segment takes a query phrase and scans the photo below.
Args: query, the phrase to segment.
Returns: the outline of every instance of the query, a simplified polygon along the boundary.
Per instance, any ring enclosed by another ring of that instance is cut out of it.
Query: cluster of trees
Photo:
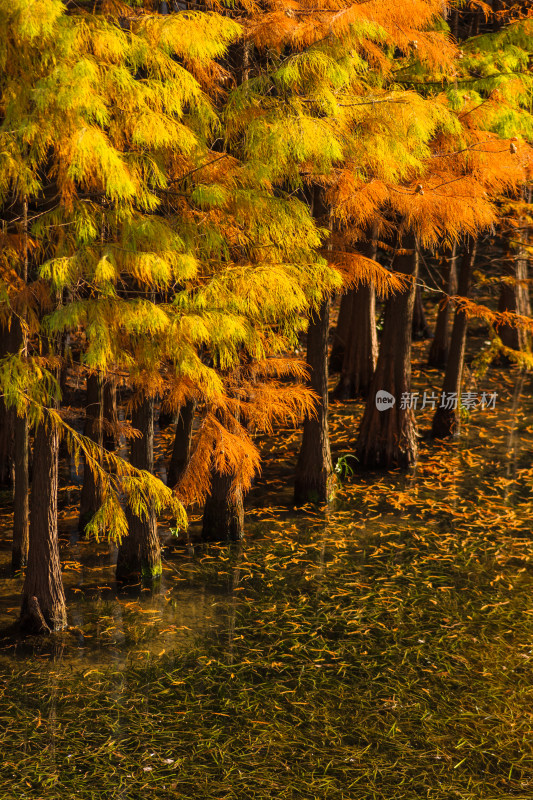
[[[493,325],[492,358],[499,352],[529,365],[528,237],[533,134],[533,14],[527,1],[403,0],[289,0],[216,4],[38,0],[0,0],[0,200],[3,212],[0,239],[0,478],[14,485],[13,570],[25,568],[20,625],[29,631],[58,630],[66,625],[57,528],[58,457],[62,443],[84,464],[79,527],[86,535],[119,540],[117,578],[152,583],[162,571],[156,516],[169,509],[184,527],[187,506],[204,503],[204,540],[240,539],[243,531],[243,498],[260,464],[254,435],[286,422],[303,423],[303,438],[295,476],[295,502],[328,502],[335,488],[328,432],[328,368],[340,375],[335,397],[368,399],[356,444],[361,467],[409,466],[416,460],[416,424],[413,408],[399,402],[383,413],[376,408],[375,393],[383,389],[398,398],[410,392],[410,340],[426,330],[419,276],[419,262],[429,251],[441,261],[442,298],[455,297],[451,332],[452,305],[441,301],[429,362],[444,369],[443,391],[459,394],[468,317],[481,315]],[[488,279],[502,283],[499,310],[481,307],[468,299],[479,235],[490,229],[496,252]],[[153,475],[154,409],[161,425],[176,424],[167,485]],[[86,417],[83,435],[69,423],[68,381],[86,380]],[[436,408],[433,435],[454,435],[459,407]],[[329,309],[333,294],[341,295],[339,318],[328,366]],[[117,420],[117,382],[125,382],[130,390],[125,405],[130,422]],[[376,296],[386,299],[379,349],[376,330]],[[129,440],[129,459],[116,452],[119,435]],[[293,355],[306,333],[307,362]]]

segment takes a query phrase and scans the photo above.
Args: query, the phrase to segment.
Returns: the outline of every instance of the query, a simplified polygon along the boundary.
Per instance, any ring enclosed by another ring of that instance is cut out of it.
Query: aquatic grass
[[[61,658],[14,665],[2,688],[0,784],[2,798],[138,798],[147,794],[155,798],[317,798],[374,800],[530,798],[532,782],[533,618],[530,601],[533,542],[479,530],[443,532],[409,522],[392,529],[369,529],[358,537],[336,525],[335,536],[318,519],[309,518],[290,537],[282,524],[271,523],[242,551],[211,547],[183,566],[191,582],[236,589],[230,605],[221,597],[228,623],[195,641],[190,649],[117,667],[103,666],[75,672]]]
[[[503,406],[496,419],[483,416],[470,422],[459,445],[421,443],[420,462],[415,473],[348,477],[330,511],[308,507],[302,512],[255,503],[244,548],[198,547],[192,557],[178,549],[164,567],[165,592],[162,596],[97,600],[91,617],[83,603],[74,604],[84,648],[80,659],[73,659],[75,636],[71,633],[9,660],[3,653],[0,707],[0,800],[116,799],[287,800],[530,800],[533,795],[533,555],[531,487],[533,483],[531,407],[509,416]],[[353,438],[353,414],[333,408],[333,422],[345,453]],[[280,435],[283,458],[297,451],[297,437]],[[77,576],[82,558],[71,555],[64,568]]]

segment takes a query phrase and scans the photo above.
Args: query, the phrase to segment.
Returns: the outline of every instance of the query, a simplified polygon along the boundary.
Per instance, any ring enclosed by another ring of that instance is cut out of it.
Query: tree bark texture
[[[14,465],[14,511],[12,549],[12,571],[15,572],[23,568],[27,565],[29,542],[29,434],[28,419],[26,415],[19,417],[13,409],[12,416],[14,435],[13,461]],[[13,351],[17,351],[21,346],[24,353],[26,349],[26,335],[18,318],[14,318],[12,326]]]
[[[433,438],[444,438],[457,435],[460,417],[460,396],[467,328],[467,318],[463,311],[456,309],[455,313],[450,346],[450,351],[445,373],[442,389],[442,397],[447,397],[452,393],[456,393],[457,399],[456,408],[448,408],[443,401],[436,410],[433,418],[431,434]],[[468,237],[461,261],[458,279],[458,296],[468,297],[471,277],[476,255],[477,241],[471,237]]]
[[[31,507],[28,562],[22,594],[20,626],[24,631],[35,634],[65,629],[67,621],[66,604],[60,565],[57,519],[58,464],[59,434],[52,425],[41,422],[36,427],[34,446],[34,464],[31,494]]]
[[[113,431],[118,422],[117,405],[117,390],[115,377],[105,379],[103,386],[103,416],[104,420],[103,443],[104,448],[110,452],[114,452],[118,444],[118,437]]]
[[[129,532],[119,546],[116,571],[117,580],[127,583],[141,582],[145,585],[151,585],[160,577],[162,570],[160,545],[155,514],[149,507],[147,516],[140,517],[133,513],[129,505],[126,509]],[[141,438],[131,439],[130,452],[130,459],[132,466],[153,473],[154,463],[154,403],[152,398],[145,397],[132,410],[132,425],[142,433]]]
[[[12,549],[12,571],[15,572],[23,568],[27,565],[29,545],[29,429],[27,415],[15,418],[15,440],[14,463],[15,482],[13,534]]]
[[[86,389],[86,416],[84,428],[84,435],[90,439],[102,450],[103,446],[103,416],[104,394],[103,382],[101,376],[97,374],[91,374],[87,376]],[[78,529],[82,532],[95,513],[100,508],[102,501],[101,489],[84,457],[84,477],[80,500],[80,510],[78,524]]]
[[[417,243],[413,235],[404,237],[403,248],[395,258],[394,265],[396,271],[410,276],[412,280],[408,290],[392,295],[386,302],[383,328],[378,359],[359,432],[356,448],[357,457],[362,468],[375,468],[408,467],[415,462],[417,454],[416,423],[413,411],[410,407],[402,408],[402,395],[411,393],[411,356],[412,322],[419,259]],[[388,392],[396,400],[393,405],[377,408],[376,394],[380,391]]]
[[[351,400],[359,397],[366,398],[370,387],[378,355],[378,344],[376,326],[375,301],[375,292],[372,285],[362,285],[354,291],[352,302],[352,311],[349,332],[343,358],[340,378],[333,395],[337,400]]]
[[[443,267],[442,284],[442,289],[446,296],[439,305],[434,337],[430,349],[428,359],[428,365],[437,368],[445,368],[448,357],[450,341],[450,304],[447,297],[455,294],[457,286],[457,275],[456,271],[457,251],[455,242],[452,249],[446,256]]]
[[[13,435],[14,411],[7,407],[2,397],[0,397],[0,486],[7,487],[11,487],[13,482],[13,454],[14,448]],[[13,351],[12,340],[12,332],[4,325],[0,325],[0,358]]]
[[[346,347],[349,337],[350,328],[353,311],[353,302],[356,289],[351,289],[341,296],[339,313],[329,360],[329,370],[332,374],[341,372]]]
[[[422,290],[420,285],[416,286],[413,314],[412,331],[413,339],[418,340],[424,340],[429,338],[429,326],[427,322],[423,301]]]
[[[173,449],[167,474],[167,485],[171,487],[175,487],[180,479],[189,461],[190,457],[192,434],[195,409],[196,404],[193,400],[189,400],[180,408],[177,420]]]
[[[524,252],[524,248],[520,247],[518,253],[509,252],[509,258],[513,260],[513,265],[507,272],[510,277],[516,281],[515,285],[504,282],[501,286],[498,311],[508,311],[529,317],[531,313],[527,280],[528,276],[527,256]],[[503,325],[497,330],[502,342],[507,347],[514,350],[525,352],[529,350],[530,343],[527,331],[507,325]]]
[[[372,284],[362,284],[357,288],[351,291],[351,304],[340,378],[336,388],[333,394],[336,399],[345,400],[355,399],[359,397],[366,398],[373,376],[378,354],[378,345],[376,325],[375,302],[375,292]],[[375,239],[370,239],[364,246],[364,254],[375,261],[377,253],[377,244]]]
[[[316,416],[306,416],[303,427],[303,437],[296,468],[294,500],[297,506],[310,502],[323,503],[330,501],[334,487],[334,479],[329,439],[328,424],[328,362],[327,357],[329,322],[329,297],[322,302],[319,312],[310,319],[307,337],[307,361],[310,371],[310,386],[318,396]]]
[[[221,474],[213,470],[210,493],[207,498],[204,508],[202,527],[202,541],[211,542],[240,541],[244,535],[244,510],[242,490],[238,489],[232,493],[231,488],[233,476]]]

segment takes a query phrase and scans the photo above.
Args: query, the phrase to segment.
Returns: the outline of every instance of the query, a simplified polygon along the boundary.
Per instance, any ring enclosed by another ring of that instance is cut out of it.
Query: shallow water
[[[511,372],[487,378],[486,389],[499,385],[497,411],[473,414],[457,444],[420,442],[420,461],[414,472],[347,477],[331,509],[294,511],[290,504],[290,472],[298,435],[287,433],[263,443],[273,456],[249,498],[248,537],[243,547],[187,547],[168,538],[161,591],[119,595],[113,582],[114,546],[75,541],[68,505],[64,511],[64,561],[71,631],[53,641],[4,642],[0,657],[2,675],[0,797],[5,798],[165,798],[409,798],[531,798],[533,791],[532,717],[533,581],[532,495],[533,407],[530,382]],[[355,436],[354,403],[331,409],[335,459],[349,453]],[[20,582],[7,577],[8,541],[1,551],[3,584],[0,625],[16,618]],[[419,384],[437,382],[436,372],[418,373]],[[421,431],[430,423],[422,412]]]

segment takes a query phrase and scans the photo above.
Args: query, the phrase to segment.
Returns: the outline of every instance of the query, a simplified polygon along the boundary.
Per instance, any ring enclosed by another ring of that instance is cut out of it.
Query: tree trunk
[[[213,471],[212,475],[211,490],[204,507],[202,530],[202,540],[208,542],[240,541],[244,535],[244,511],[242,491],[239,487],[236,492],[232,493],[231,488],[233,476],[221,474]]]
[[[104,448],[112,453],[117,447],[118,442],[116,433],[112,432],[118,421],[117,408],[117,391],[115,377],[105,379],[103,386],[103,419],[104,417],[103,444]]]
[[[456,435],[458,431],[460,408],[460,395],[467,327],[467,318],[464,312],[456,309],[454,319],[449,356],[442,388],[441,403],[435,412],[433,420],[431,434],[433,438],[444,438]],[[476,254],[477,242],[474,238],[468,237],[466,245],[461,262],[458,281],[458,296],[468,297],[470,282]]]
[[[394,265],[397,272],[411,276],[412,281],[408,290],[390,297],[386,303],[383,328],[378,359],[359,432],[356,448],[357,456],[362,467],[373,468],[408,467],[414,463],[417,455],[416,422],[410,402],[402,403],[402,396],[409,398],[411,391],[411,355],[412,321],[419,259],[417,243],[414,236],[410,235],[405,238],[403,253],[396,256]],[[394,404],[379,403],[383,391],[393,396]]]
[[[180,409],[177,421],[172,454],[169,465],[167,476],[167,485],[171,487],[175,487],[182,475],[189,461],[190,457],[191,443],[195,409],[196,403],[192,400],[188,400]]]
[[[375,301],[375,292],[372,285],[362,285],[354,291],[351,322],[342,365],[341,376],[333,394],[336,399],[343,400],[351,400],[359,397],[366,398],[370,387],[378,355],[378,344],[376,328]]]
[[[445,368],[448,357],[450,340],[450,328],[449,324],[450,314],[450,304],[447,297],[455,294],[457,282],[456,265],[457,258],[456,249],[456,245],[454,242],[451,252],[446,255],[443,271],[442,282],[442,289],[446,296],[439,305],[435,331],[428,358],[428,365],[437,368]]]
[[[334,487],[334,479],[328,431],[328,362],[327,358],[329,319],[329,297],[322,302],[319,313],[310,319],[307,337],[307,360],[310,370],[310,386],[318,396],[316,416],[307,416],[304,422],[302,443],[296,468],[294,500],[297,506],[310,502],[323,504],[331,499]]]
[[[374,372],[378,353],[378,344],[376,326],[375,301],[375,293],[373,285],[363,284],[356,289],[352,291],[352,303],[340,379],[333,395],[336,399],[349,400],[359,397],[366,398]],[[377,252],[377,244],[376,239],[372,237],[365,246],[365,255],[375,260]]]
[[[527,256],[524,252],[524,248],[520,246],[518,254],[509,253],[509,258],[513,260],[513,265],[507,273],[518,283],[512,284],[504,282],[501,287],[498,310],[502,312],[508,311],[529,317],[531,313],[527,280],[528,275],[527,262]],[[505,347],[522,352],[527,352],[530,345],[528,334],[526,330],[503,324],[497,331]]]
[[[71,346],[71,338],[70,333],[63,333],[60,337],[61,365],[59,375],[59,380],[62,402],[66,404],[70,403],[70,395],[68,385],[68,372],[69,362],[72,363]],[[70,301],[73,299],[70,295]]]
[[[103,382],[101,376],[97,374],[92,374],[87,376],[86,389],[86,418],[84,428],[84,435],[93,441],[101,451],[103,447]],[[84,477],[80,501],[80,511],[78,523],[78,531],[83,532],[86,526],[101,505],[102,501],[101,488],[84,458]]]
[[[29,430],[28,418],[26,414],[21,417],[17,415],[14,421],[14,477],[15,481],[14,498],[14,510],[12,552],[12,571],[15,572],[27,566],[29,547]],[[15,338],[15,349],[20,348],[22,353],[26,358],[28,350],[28,336],[26,324],[26,311],[23,309],[21,317],[17,317],[13,322],[12,334]],[[28,236],[28,199],[24,196],[23,207],[24,241],[24,258],[22,274],[24,285],[28,282],[29,259]]]
[[[12,571],[15,572],[27,566],[29,543],[29,429],[27,415],[15,419],[15,443],[14,464],[15,482],[14,505],[13,537],[12,546]]]
[[[12,409],[6,408],[4,401],[0,397],[0,486],[7,488],[11,487],[13,483],[13,460],[12,456],[13,448],[13,414]]]
[[[31,508],[28,562],[22,595],[20,626],[23,630],[32,633],[41,633],[65,629],[67,621],[66,606],[60,563],[57,520],[58,463],[59,436],[57,431],[50,421],[41,421],[36,427],[34,446],[34,464],[31,497]]]
[[[455,40],[457,41],[459,37],[459,12],[458,8],[454,8],[453,12],[452,27],[452,32]]]
[[[176,412],[174,411],[165,410],[161,407],[159,413],[158,422],[159,430],[162,431],[169,427],[171,425],[176,422]]]
[[[353,314],[353,305],[356,289],[351,289],[341,296],[339,313],[332,346],[329,361],[329,369],[330,373],[337,373],[341,372],[346,346],[349,339],[350,333],[351,322]]]
[[[153,585],[162,573],[161,550],[157,529],[157,522],[153,510],[149,508],[146,517],[136,516],[128,505],[126,509],[129,532],[119,546],[116,571],[117,580],[126,583],[136,583],[140,581],[145,585]],[[141,438],[131,439],[130,451],[130,459],[132,466],[153,473],[154,463],[154,403],[152,398],[146,397],[135,406],[132,413],[132,425],[142,433]]]
[[[14,413],[12,409],[6,407],[3,397],[0,396],[0,486],[5,487],[11,487],[13,482],[13,431]],[[0,358],[4,357],[13,350],[12,345],[12,334],[6,325],[0,324]]]
[[[413,339],[420,341],[429,338],[429,328],[426,317],[424,307],[421,287],[418,284],[416,287],[413,314],[412,331]]]

